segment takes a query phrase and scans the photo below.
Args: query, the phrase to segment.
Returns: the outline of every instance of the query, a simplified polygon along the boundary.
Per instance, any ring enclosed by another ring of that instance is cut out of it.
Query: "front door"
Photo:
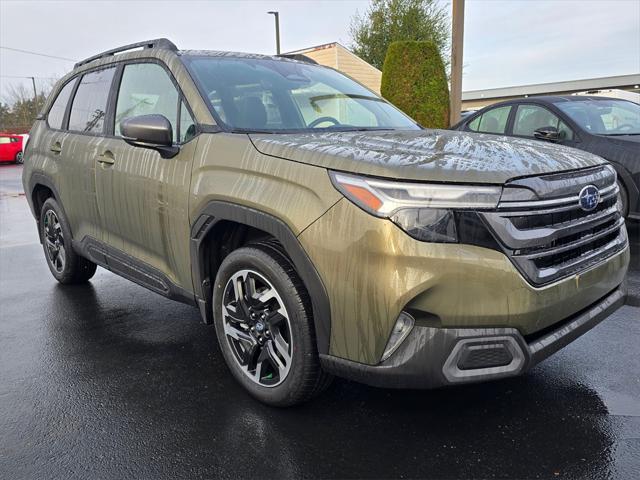
[[[194,129],[192,117],[170,75],[161,64],[149,62],[125,64],[115,102],[113,135],[101,144],[96,159],[96,189],[104,235],[101,241],[117,251],[124,253],[119,262],[110,262],[115,271],[126,269],[125,276],[144,275],[152,283],[162,283],[162,277],[185,290],[192,291],[189,255],[189,230],[188,205],[191,171],[197,139],[191,139]],[[126,118],[146,114],[162,114],[172,123],[175,144],[180,145],[180,152],[174,158],[164,159],[154,150],[129,145],[121,137],[120,122]],[[140,272],[140,266],[133,263],[127,264],[127,256],[151,268]],[[163,290],[167,285],[156,285],[156,290]]]

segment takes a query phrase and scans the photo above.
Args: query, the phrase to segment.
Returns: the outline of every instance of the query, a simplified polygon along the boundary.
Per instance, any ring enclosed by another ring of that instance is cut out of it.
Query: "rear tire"
[[[23,152],[21,151],[17,153],[15,157],[15,163],[18,164],[23,164]]]
[[[55,199],[49,197],[43,204],[40,217],[40,231],[45,256],[47,263],[52,274],[57,281],[63,284],[75,284],[87,282],[96,272],[96,264],[76,254],[71,245],[71,232],[67,220]]]
[[[213,290],[214,322],[220,347],[229,368],[236,379],[252,396],[269,405],[281,407],[294,405],[307,401],[321,393],[330,383],[332,377],[321,370],[316,344],[310,301],[305,288],[287,257],[268,243],[263,244],[257,243],[235,250],[224,259],[217,274]]]

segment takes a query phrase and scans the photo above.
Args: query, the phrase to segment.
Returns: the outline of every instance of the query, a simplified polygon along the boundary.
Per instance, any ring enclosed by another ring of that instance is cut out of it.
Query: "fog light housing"
[[[390,336],[382,356],[381,361],[384,361],[392,355],[402,343],[411,331],[415,323],[414,317],[405,312],[401,312],[393,328]]]

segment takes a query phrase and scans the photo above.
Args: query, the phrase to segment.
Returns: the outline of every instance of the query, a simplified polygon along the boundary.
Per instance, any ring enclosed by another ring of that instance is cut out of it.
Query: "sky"
[[[266,11],[275,10],[280,12],[282,51],[288,51],[336,41],[348,47],[351,43],[349,29],[352,16],[367,9],[369,0],[298,0],[126,1],[34,1],[0,0],[0,46],[78,60],[117,46],[151,38],[168,37],[181,49],[227,50],[260,53],[275,53],[274,20]],[[640,73],[640,0],[466,0],[465,14],[463,91],[636,73]],[[73,61],[37,56],[1,48],[0,53],[0,99],[6,101],[9,87],[21,84],[31,88],[31,80],[16,77],[36,77],[38,90],[73,69]],[[450,2],[442,0],[443,7],[450,11]]]

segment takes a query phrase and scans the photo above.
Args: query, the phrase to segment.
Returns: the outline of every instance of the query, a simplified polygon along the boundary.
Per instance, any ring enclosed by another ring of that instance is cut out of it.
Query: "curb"
[[[628,275],[626,280],[627,294],[627,298],[625,304],[632,306],[640,307],[640,273],[636,271],[630,271]]]

